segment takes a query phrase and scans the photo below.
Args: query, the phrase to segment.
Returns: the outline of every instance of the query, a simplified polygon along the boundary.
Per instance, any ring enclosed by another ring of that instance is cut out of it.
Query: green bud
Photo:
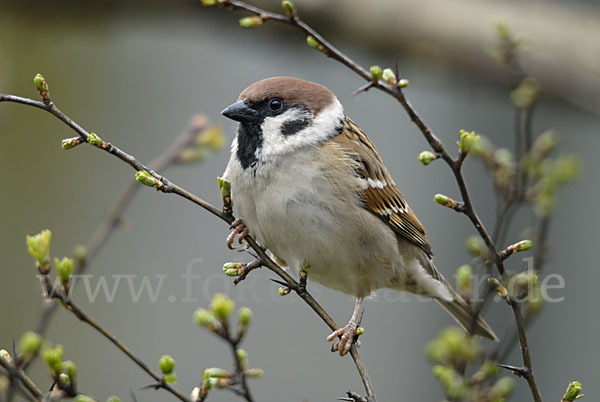
[[[204,160],[208,154],[208,150],[198,147],[186,147],[180,151],[177,157],[179,162],[184,163],[200,162]]]
[[[218,185],[220,192],[222,198],[225,199],[225,198],[230,196],[231,194],[231,184],[227,181],[224,179],[220,177],[217,178],[218,182]]]
[[[522,240],[515,244],[516,251],[520,252],[528,250],[532,248],[533,246],[533,242],[530,240]]]
[[[239,309],[238,314],[238,322],[240,325],[245,327],[249,325],[251,321],[252,317],[252,312],[250,308],[247,307],[243,307]]]
[[[76,382],[77,374],[77,369],[76,365],[73,361],[69,360],[68,360],[61,363],[62,371],[66,373],[68,375],[69,379],[72,384]]]
[[[309,264],[308,260],[304,259],[301,264],[300,271],[305,272],[303,273],[308,273],[310,270],[310,262]]]
[[[22,353],[27,356],[30,357],[38,353],[41,347],[42,341],[41,337],[36,333],[32,331],[27,331],[29,332],[24,333],[21,338],[19,342],[19,348]]]
[[[436,339],[429,343],[426,350],[428,358],[436,363],[445,365],[454,362],[469,362],[477,358],[480,352],[481,347],[477,339],[469,336],[461,330],[456,327],[448,327],[442,331]]]
[[[491,390],[492,394],[497,398],[502,398],[502,400],[508,396],[512,393],[515,387],[513,379],[507,377],[503,377],[496,382],[493,386]]]
[[[515,107],[520,108],[528,108],[532,106],[536,101],[539,94],[540,88],[539,84],[531,78],[525,78],[519,85],[519,86],[512,91],[510,96],[512,102]]]
[[[356,332],[356,336],[359,336],[364,334],[365,330],[363,326],[358,326]]]
[[[96,134],[94,133],[90,133],[87,138],[87,142],[90,144],[101,148],[103,144],[103,142],[101,138]]]
[[[434,201],[440,204],[449,208],[456,208],[459,204],[454,200],[445,195],[441,194],[436,194],[434,197]]]
[[[243,370],[246,370],[248,365],[248,357],[247,352],[243,349],[237,349],[236,352],[236,356],[240,365]]]
[[[214,330],[219,326],[218,322],[213,312],[202,308],[200,308],[195,311],[194,315],[194,319],[197,325],[205,327]]]
[[[159,366],[163,374],[169,374],[173,372],[175,365],[175,360],[169,355],[163,355],[159,360]]]
[[[158,181],[151,175],[147,172],[142,170],[143,171],[137,171],[135,175],[135,180],[147,186],[152,187],[157,187],[158,183]]]
[[[61,143],[62,149],[67,150],[68,150],[82,143],[82,138],[78,136],[78,137],[67,138],[62,140]]]
[[[53,348],[48,347],[43,349],[42,354],[43,358],[49,368],[56,372],[58,372],[61,370],[62,366],[63,347],[60,345],[58,345]]]
[[[501,166],[510,167],[514,164],[512,154],[508,149],[504,148],[498,148],[494,153],[494,159],[497,164]]]
[[[202,5],[204,6],[208,6],[208,7],[217,5],[218,1],[216,0],[201,0]]]
[[[265,371],[259,368],[252,368],[245,371],[246,376],[250,378],[259,378],[263,376]]]
[[[535,286],[531,292],[528,296],[526,301],[528,310],[532,313],[538,312],[545,303],[545,299],[542,294],[539,286]]]
[[[57,258],[53,259],[55,263],[57,274],[64,286],[69,283],[73,271],[74,263],[72,258],[64,257],[61,261]]]
[[[409,80],[405,79],[400,79],[397,84],[399,88],[406,88],[409,84]]]
[[[26,241],[28,248],[29,254],[33,256],[37,261],[40,267],[47,266],[47,270],[46,273],[48,273],[50,269],[48,262],[49,258],[49,251],[52,233],[47,229],[35,235],[31,236],[26,236]]]
[[[263,19],[261,17],[257,16],[248,16],[240,19],[239,22],[240,27],[245,28],[243,29],[248,29],[260,27],[263,23]]]
[[[388,84],[392,85],[396,83],[396,78],[395,74],[392,69],[388,68],[387,68],[383,70],[382,75],[382,79],[388,83]]]
[[[296,11],[295,6],[291,1],[287,0],[283,0],[281,4],[282,7],[286,15],[287,16],[291,18],[292,17],[296,14]]]
[[[121,402],[120,398],[119,398],[115,396],[110,396],[107,400],[107,402]]]
[[[430,164],[433,161],[438,158],[437,155],[430,151],[422,151],[418,156],[418,160],[424,165],[426,166]]]
[[[164,373],[163,378],[165,382],[165,383],[169,384],[174,383],[177,381],[176,373],[172,372],[173,373],[165,374]]]
[[[47,83],[45,79],[41,74],[38,74],[34,77],[34,81],[36,88],[40,94],[43,92],[48,92],[48,87]]]
[[[308,46],[317,50],[322,51],[324,50],[324,48],[312,35],[308,35],[306,39]]]
[[[291,289],[287,287],[279,287],[278,289],[278,293],[280,296],[284,296],[289,294],[291,291]]]
[[[471,266],[465,264],[459,267],[456,272],[456,281],[459,292],[465,295],[470,294],[472,287],[472,270]]]
[[[494,376],[499,372],[499,368],[495,362],[488,360],[486,360],[479,369],[472,377],[472,383],[479,384],[485,381]]]
[[[537,274],[532,271],[526,271],[514,275],[509,282],[507,290],[512,297],[517,299],[521,299],[525,298],[537,283],[538,279]]]
[[[79,263],[83,263],[86,260],[87,256],[87,249],[85,246],[81,245],[76,245],[73,251],[73,259]]]
[[[216,124],[202,131],[200,135],[196,137],[195,142],[198,145],[214,150],[219,150],[223,148],[226,140],[224,135],[219,125]]]
[[[465,153],[469,153],[475,145],[480,140],[480,136],[475,133],[474,131],[468,132],[464,130],[460,130],[460,143],[458,143],[460,149]]]
[[[495,30],[496,34],[500,40],[506,41],[511,40],[512,36],[510,29],[507,24],[503,23],[497,23],[495,27]]]
[[[375,82],[379,81],[382,77],[382,70],[380,66],[378,65],[372,65],[369,70],[371,75],[372,80]]]
[[[226,270],[225,273],[227,276],[234,277],[240,276],[240,274],[238,270],[234,269],[228,269],[230,270]]]
[[[434,196],[434,201],[440,204],[445,206],[450,200],[450,198],[442,194],[439,194],[439,193]]]
[[[480,237],[475,235],[472,235],[467,238],[466,243],[466,247],[469,252],[473,255],[479,257],[483,256],[485,254],[487,249],[484,242]]]
[[[559,139],[558,134],[552,130],[548,130],[539,135],[535,141],[532,147],[532,152],[538,160],[539,159],[545,156],[557,146]]]
[[[216,293],[213,297],[211,304],[211,309],[213,310],[214,314],[218,319],[223,320],[227,319],[229,315],[235,307],[234,301],[230,299],[225,295],[221,293]]]
[[[233,373],[225,369],[214,367],[212,368],[208,368],[204,370],[203,375],[203,379],[206,378],[230,378],[234,376]]]
[[[574,401],[583,397],[583,394],[581,394],[582,390],[582,384],[578,381],[573,381],[568,384],[568,385],[567,389],[564,394],[562,399],[566,402],[570,402]]]
[[[69,376],[65,373],[60,373],[58,377],[58,382],[61,384],[65,386],[68,386],[70,382],[69,380]]]
[[[227,276],[229,276],[236,277],[242,275],[244,272],[244,264],[240,263],[237,263],[229,262],[225,264],[224,263],[223,269],[225,272]]]
[[[448,367],[440,365],[433,366],[433,374],[441,383],[445,391],[448,395],[454,399],[462,399],[462,396],[467,392],[467,387],[463,379],[457,371],[452,367]]]
[[[82,394],[75,395],[74,402],[96,402],[94,399],[86,395]]]

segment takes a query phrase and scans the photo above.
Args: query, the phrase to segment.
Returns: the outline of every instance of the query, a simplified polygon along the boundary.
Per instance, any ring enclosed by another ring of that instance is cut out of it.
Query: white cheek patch
[[[291,153],[301,148],[308,146],[313,146],[330,138],[335,134],[340,122],[344,117],[342,105],[336,98],[331,106],[322,110],[312,121],[308,126],[291,135],[283,135],[281,131],[284,124],[294,121],[309,119],[312,117],[306,110],[300,109],[291,109],[278,116],[265,118],[261,126],[263,137],[263,144],[262,149],[258,149],[256,157],[260,160],[270,160],[269,156]]]

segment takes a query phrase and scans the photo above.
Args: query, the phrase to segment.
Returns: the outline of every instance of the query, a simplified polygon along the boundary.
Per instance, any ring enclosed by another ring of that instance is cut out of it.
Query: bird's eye
[[[277,98],[274,98],[270,100],[268,104],[271,111],[277,111],[281,110],[283,106],[283,102],[281,99]]]

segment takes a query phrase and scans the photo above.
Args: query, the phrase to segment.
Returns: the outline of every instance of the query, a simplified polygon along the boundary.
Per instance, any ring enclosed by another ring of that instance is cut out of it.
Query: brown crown
[[[274,77],[259,81],[249,86],[240,94],[239,99],[254,101],[260,101],[276,97],[283,99],[288,105],[302,105],[307,107],[315,116],[323,109],[331,104],[336,96],[328,89],[321,85],[300,79],[288,77]]]

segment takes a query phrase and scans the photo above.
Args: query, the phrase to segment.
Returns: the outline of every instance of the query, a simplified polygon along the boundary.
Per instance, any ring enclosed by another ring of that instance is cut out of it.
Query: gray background
[[[201,111],[223,126],[230,142],[235,126],[218,115],[248,84],[268,76],[289,75],[322,83],[337,93],[347,112],[369,135],[430,235],[439,269],[450,279],[457,266],[469,261],[463,240],[474,231],[466,219],[432,202],[435,192],[458,196],[448,168],[440,162],[423,168],[415,157],[427,144],[394,100],[374,91],[351,97],[353,90],[364,83],[345,68],[307,47],[302,36],[286,27],[267,25],[256,31],[240,30],[236,15],[183,2],[168,6],[159,1],[123,7],[111,2],[101,7],[17,2],[0,4],[0,92],[36,97],[31,78],[40,71],[49,81],[54,101],[77,122],[146,162],[166,148],[191,115]],[[140,275],[167,275],[156,304],[145,296],[135,304],[123,283],[111,304],[101,297],[89,304],[81,287],[74,294],[79,303],[153,367],[164,352],[177,359],[178,386],[186,395],[199,381],[204,367],[232,365],[225,345],[192,322],[195,308],[208,305],[213,293],[224,290],[240,305],[252,307],[255,318],[245,343],[251,366],[265,369],[265,377],[250,382],[257,401],[332,401],[346,390],[363,391],[351,360],[328,353],[327,328],[296,296],[279,297],[268,270],[257,271],[237,289],[221,271],[222,262],[250,258],[227,250],[223,241],[229,230],[222,222],[180,198],[142,189],[126,212],[129,226],[117,231],[89,269],[95,275]],[[74,244],[84,243],[107,214],[133,175],[133,170],[106,154],[85,146],[64,153],[59,140],[74,134],[47,113],[14,104],[0,105],[0,314],[0,346],[9,349],[13,340],[35,325],[40,307],[39,285],[23,237],[47,227],[53,230],[52,255],[69,255]],[[554,127],[562,136],[561,151],[577,154],[583,160],[584,174],[562,193],[550,233],[551,257],[544,273],[560,273],[567,286],[550,294],[566,300],[548,306],[529,331],[532,358],[543,398],[557,401],[569,380],[582,380],[587,400],[597,400],[598,319],[596,295],[600,276],[596,258],[598,214],[598,117],[559,99],[547,97],[540,102],[534,124],[535,133]],[[441,400],[443,395],[424,356],[425,345],[452,321],[440,307],[386,290],[367,302],[361,351],[380,400]],[[432,59],[400,53],[400,70],[411,82],[406,94],[451,151],[461,128],[482,132],[500,146],[512,146],[513,111],[505,87],[483,74],[452,62]],[[114,393],[127,400],[129,389],[134,389],[140,401],[172,400],[164,392],[138,391],[150,379],[104,339],[65,311],[58,311],[46,339],[65,345],[65,357],[78,363],[80,388],[102,399]],[[226,165],[229,153],[225,149],[199,166],[171,168],[166,176],[216,205],[220,203],[215,181]],[[383,47],[356,42],[342,21],[333,26],[315,16],[332,41],[361,64],[391,65],[397,52],[391,44],[387,52],[371,50]],[[486,225],[493,226],[494,199],[489,178],[475,159],[466,162],[466,174],[475,205]],[[310,283],[309,289],[339,324],[347,321],[353,305],[351,298]],[[499,335],[513,327],[512,316],[504,305],[495,302],[486,317]],[[194,302],[183,302],[186,284],[181,278],[189,263],[202,278],[193,283]],[[38,360],[31,373],[44,389],[51,384],[45,368]],[[515,240],[531,220],[523,213],[511,233]],[[515,400],[527,400],[525,381],[517,381]],[[208,400],[235,401],[233,394],[218,390]],[[507,362],[520,364],[520,354],[515,350]],[[517,256],[511,264],[514,269],[522,265]],[[277,11],[279,2],[265,2]]]

